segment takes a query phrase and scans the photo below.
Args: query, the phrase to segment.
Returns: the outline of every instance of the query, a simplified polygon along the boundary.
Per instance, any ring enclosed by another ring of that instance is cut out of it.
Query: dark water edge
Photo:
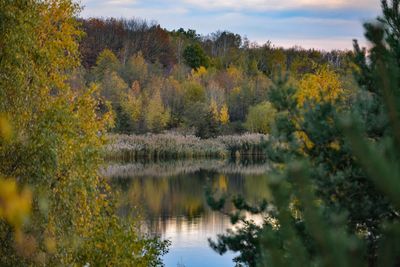
[[[120,150],[116,152],[110,153],[105,153],[104,159],[108,162],[123,162],[127,163],[136,162],[145,162],[150,163],[165,162],[169,162],[177,160],[187,160],[191,161],[204,160],[225,160],[233,162],[238,161],[242,162],[257,163],[265,161],[267,157],[266,156],[263,148],[255,148],[251,150],[230,150],[223,153],[195,154],[162,153],[155,151],[146,151],[124,150]]]

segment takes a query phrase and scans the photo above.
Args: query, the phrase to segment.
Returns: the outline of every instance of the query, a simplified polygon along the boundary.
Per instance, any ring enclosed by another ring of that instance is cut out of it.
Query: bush
[[[260,152],[267,139],[268,141],[268,136],[261,134],[250,134],[222,136],[215,138],[207,139],[203,140],[193,135],[181,135],[173,133],[167,133],[165,134],[129,135],[112,135],[110,144],[106,146],[105,153],[108,158],[135,160],[142,159],[169,159],[192,158],[226,158],[233,154],[237,151],[242,154],[250,154]]]
[[[270,102],[264,102],[254,106],[250,107],[249,112],[246,119],[245,126],[250,132],[267,134],[270,133],[274,120],[276,116],[276,110]]]

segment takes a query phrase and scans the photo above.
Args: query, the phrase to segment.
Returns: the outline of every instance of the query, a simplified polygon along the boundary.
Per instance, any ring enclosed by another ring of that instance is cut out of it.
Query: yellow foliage
[[[23,226],[20,232],[15,234],[11,232],[9,227],[0,227],[0,265],[11,266],[83,266],[88,260],[94,266],[147,266],[153,252],[148,252],[146,258],[136,259],[132,257],[133,245],[137,252],[150,242],[136,235],[134,225],[128,225],[128,229],[119,220],[115,212],[109,190],[105,181],[98,176],[98,170],[101,163],[106,130],[112,123],[112,114],[99,109],[97,86],[72,90],[67,82],[68,76],[79,64],[78,39],[82,34],[79,29],[77,20],[79,7],[70,0],[48,0],[44,1],[1,1],[2,26],[0,30],[0,50],[2,77],[0,81],[0,114],[8,112],[14,135],[10,142],[0,142],[0,158],[2,159],[0,171],[0,217],[15,227]],[[1,115],[0,124],[0,133],[5,137],[10,136],[11,128]],[[115,72],[108,72],[116,87],[108,89],[126,88]],[[103,243],[104,250],[96,250],[94,244]],[[113,97],[120,91],[105,90]],[[23,225],[24,218],[30,214],[29,224]],[[24,186],[29,183],[33,195]],[[18,180],[6,179],[1,177],[18,177]]]
[[[232,90],[232,94],[236,94],[237,95],[241,93],[241,88],[239,87],[234,87]]]
[[[207,70],[204,66],[200,66],[200,67],[196,69],[192,69],[191,73],[193,78],[200,78],[208,74]]]
[[[227,192],[228,188],[228,180],[226,176],[224,175],[219,175],[217,182],[217,186],[216,184],[217,189],[221,191],[222,192]]]
[[[46,250],[50,253],[55,253],[56,251],[56,241],[55,239],[51,237],[47,237],[44,242],[45,244]]]
[[[96,80],[103,80],[106,72],[112,72],[117,70],[119,66],[119,62],[117,58],[114,53],[110,50],[108,49],[104,49],[99,55],[96,60],[96,65],[94,69],[93,68],[93,72],[95,75]]]
[[[344,91],[340,79],[339,75],[332,70],[327,66],[323,66],[317,70],[315,74],[306,74],[300,81],[298,87],[299,88],[296,95],[297,103],[299,108],[303,108],[305,103],[310,101],[311,106],[313,102],[320,103],[334,103],[339,99],[344,97]],[[295,134],[303,143],[305,148],[312,149],[314,145],[313,143],[303,131],[299,131]],[[334,143],[332,148],[337,147]],[[299,120],[303,120],[300,117]]]
[[[147,106],[145,117],[146,124],[149,129],[153,131],[159,131],[161,130],[169,123],[170,119],[170,113],[169,109],[166,109],[162,101],[160,91],[156,90],[153,94]]]
[[[227,68],[227,74],[231,83],[234,85],[232,86],[239,86],[240,83],[243,79],[243,74],[242,70],[238,69],[237,67],[231,66]]]
[[[339,76],[339,75],[332,70],[325,66],[318,69],[315,74],[306,74],[303,78],[299,83],[299,88],[296,96],[299,107],[303,107],[306,102],[308,101],[325,102],[329,102],[333,103],[343,95],[343,90]]]
[[[30,191],[26,188],[19,192],[17,184],[15,180],[9,179],[0,179],[0,218],[4,219],[17,229],[21,227],[24,221],[30,213],[31,209],[32,196]]]
[[[339,151],[341,147],[339,141],[337,140],[333,141],[329,144],[329,146],[330,148],[334,150]]]
[[[213,99],[211,99],[210,106],[210,111],[214,120],[217,121],[219,121],[219,116],[218,107],[216,101]]]
[[[296,131],[295,134],[298,139],[302,141],[304,147],[308,149],[312,149],[314,147],[314,143],[310,140],[306,133],[302,131]]]
[[[224,125],[228,123],[229,121],[229,113],[228,108],[226,104],[224,104],[221,108],[220,112],[219,121]]]
[[[229,66],[227,70],[227,74],[230,75],[228,76],[234,79],[241,79],[243,78],[243,74],[241,70],[234,66]]]
[[[6,140],[10,139],[12,135],[13,131],[8,119],[6,115],[4,114],[0,114],[0,138],[4,138]]]
[[[131,88],[126,95],[123,96],[121,100],[121,106],[123,110],[127,113],[133,122],[137,122],[140,118],[142,113],[143,105],[143,100],[141,95],[140,94],[140,85],[138,81],[134,81]]]

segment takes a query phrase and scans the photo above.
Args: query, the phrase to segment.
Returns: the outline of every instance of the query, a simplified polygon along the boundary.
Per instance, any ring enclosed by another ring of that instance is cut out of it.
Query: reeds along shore
[[[105,150],[105,156],[107,160],[121,160],[126,161],[149,160],[181,159],[212,158],[226,159],[229,158],[237,159],[242,157],[259,158],[264,157],[263,148],[268,139],[268,135],[258,134],[249,134],[221,136],[210,139],[201,139],[192,135],[182,135],[170,133],[164,134],[130,135],[110,135],[109,142]]]
[[[180,159],[171,161],[149,162],[118,163],[108,164],[101,168],[100,172],[104,177],[113,178],[117,178],[144,177],[148,176],[155,177],[169,177],[183,174],[192,173],[202,170],[211,171],[215,171],[221,174],[261,175],[265,174],[270,168],[269,164],[261,163],[254,163],[249,165],[238,162],[233,162],[228,160],[216,159],[206,159],[194,160]]]

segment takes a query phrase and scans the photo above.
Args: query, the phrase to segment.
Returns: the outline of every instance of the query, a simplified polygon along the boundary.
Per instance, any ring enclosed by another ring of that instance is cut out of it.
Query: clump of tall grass
[[[230,135],[220,136],[216,138],[216,141],[223,144],[230,153],[232,157],[245,156],[253,156],[251,157],[260,156],[264,156],[264,146],[267,140],[268,140],[268,136],[263,134],[247,133],[242,135]]]
[[[144,159],[152,160],[169,159],[176,159],[217,158],[223,159],[240,155],[262,155],[262,147],[268,136],[260,134],[251,134],[224,136],[210,139],[201,139],[192,135],[182,135],[174,133],[165,133],[163,134],[129,135],[119,134],[110,136],[110,141],[106,148],[106,158],[109,159],[127,160],[132,161]]]
[[[136,160],[143,159],[151,159],[155,160],[160,159],[199,158],[225,158],[228,156],[228,152],[223,144],[211,139],[207,140],[201,140],[201,139],[191,135],[186,136],[170,133],[165,134],[128,135],[114,135],[110,136],[110,142],[106,149],[107,156],[112,158],[116,157],[119,158]]]

